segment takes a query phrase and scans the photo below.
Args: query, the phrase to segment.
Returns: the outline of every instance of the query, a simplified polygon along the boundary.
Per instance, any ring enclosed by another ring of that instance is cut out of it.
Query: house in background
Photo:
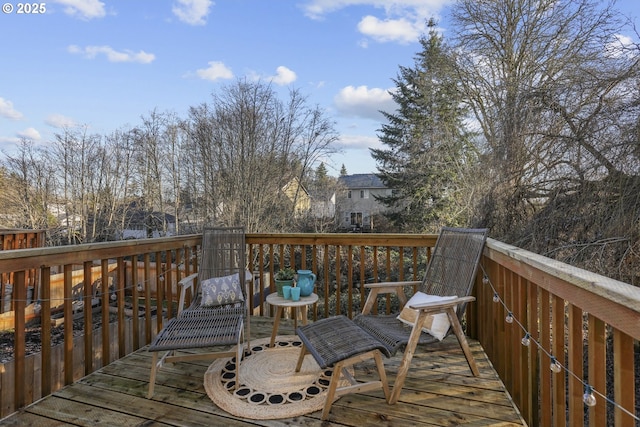
[[[286,196],[294,205],[294,211],[297,217],[307,214],[311,208],[311,197],[305,187],[300,183],[299,179],[294,177],[281,189]]]
[[[330,194],[318,192],[315,193],[311,192],[311,216],[315,218],[328,218],[333,219],[335,216],[336,192],[331,192]]]
[[[374,228],[374,218],[384,212],[386,206],[376,200],[376,196],[385,196],[390,195],[392,190],[387,188],[376,174],[354,174],[352,175],[343,175],[338,178],[339,188],[336,199],[336,215],[338,223],[338,228],[354,231],[372,231]]]
[[[142,209],[128,212],[126,218],[126,223],[123,230],[120,231],[119,239],[132,239],[153,238],[169,236],[175,235],[176,231],[176,219],[174,215],[155,211],[143,211]]]

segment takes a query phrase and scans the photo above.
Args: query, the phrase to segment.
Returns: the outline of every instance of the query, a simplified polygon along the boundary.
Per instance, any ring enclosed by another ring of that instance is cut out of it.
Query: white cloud
[[[385,42],[396,41],[402,43],[409,43],[417,40],[424,31],[424,21],[410,22],[405,19],[388,19],[382,20],[370,15],[363,18],[358,25],[358,29],[361,33],[374,39],[380,42]]]
[[[634,42],[632,38],[624,35],[618,34],[614,36],[614,40],[610,42],[606,45],[605,52],[608,56],[612,58],[616,58],[625,57],[630,59],[635,57],[636,47]]]
[[[23,118],[23,114],[15,109],[12,102],[1,97],[0,98],[0,116],[13,120],[19,120]]]
[[[382,120],[383,116],[379,112],[380,110],[390,112],[394,111],[396,106],[388,89],[374,88],[369,89],[367,86],[347,86],[340,91],[334,98],[334,103],[338,111],[343,115],[349,117],[358,117],[367,118],[375,120]]]
[[[6,137],[0,136],[0,145],[3,144],[11,145],[12,144],[18,144],[20,141],[20,139],[16,137]]]
[[[202,25],[206,24],[206,18],[208,15],[213,2],[209,0],[177,0],[177,4],[174,4],[172,11],[179,20],[190,25]]]
[[[289,84],[297,80],[297,76],[295,72],[285,66],[277,66],[275,75],[265,75],[255,71],[251,70],[246,73],[247,78],[253,81],[262,81],[266,80],[280,86],[284,86]]]
[[[135,52],[129,50],[117,51],[109,46],[87,46],[83,48],[76,45],[70,45],[67,50],[73,54],[80,54],[89,59],[93,59],[100,54],[104,54],[109,62],[133,62],[145,64],[150,63],[155,60],[155,54],[147,53],[143,51]]]
[[[60,114],[51,114],[45,119],[45,123],[51,127],[63,129],[64,128],[71,128],[76,126],[76,122],[72,119],[68,117],[64,116]]]
[[[306,16],[312,19],[323,19],[326,15],[341,9],[353,6],[369,7],[381,10],[384,17],[377,17],[370,14],[363,16],[358,24],[358,29],[362,34],[379,42],[389,42],[393,41],[404,43],[416,41],[424,31],[426,21],[433,17],[437,18],[439,11],[456,0],[307,0],[302,6]],[[360,41],[361,46],[366,46],[366,42]]]
[[[337,147],[341,149],[347,150],[360,149],[360,150],[372,148],[381,148],[381,143],[378,137],[374,136],[356,135],[343,135],[345,134],[339,136],[339,140],[337,142]]]
[[[23,138],[36,141],[40,140],[41,138],[39,131],[32,127],[31,127],[21,131],[17,132],[17,136],[20,138]]]
[[[295,72],[284,66],[279,66],[276,70],[276,75],[268,78],[270,80],[275,84],[283,86],[289,84],[293,82],[298,78]]]
[[[53,2],[66,6],[64,9],[65,13],[72,16],[76,16],[82,19],[87,20],[95,18],[101,18],[106,15],[104,2],[97,0],[53,0]]]
[[[217,61],[208,62],[209,67],[205,69],[199,69],[195,72],[201,79],[213,81],[220,79],[229,79],[233,78],[233,72],[224,63]]]

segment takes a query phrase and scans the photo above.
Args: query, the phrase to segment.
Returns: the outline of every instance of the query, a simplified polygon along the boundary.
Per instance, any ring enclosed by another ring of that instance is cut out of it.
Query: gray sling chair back
[[[246,249],[244,228],[218,228],[208,227],[203,230],[199,271],[179,281],[180,291],[178,313],[157,335],[147,350],[153,353],[148,395],[149,399],[153,396],[157,372],[165,363],[236,356],[236,388],[240,382],[239,370],[243,355],[244,337],[250,338],[249,307],[246,284],[251,278],[246,269],[245,254]],[[179,350],[210,347],[225,347],[221,350],[204,353],[175,353]],[[184,309],[187,290],[192,291],[192,303]],[[158,360],[158,352],[166,351],[163,357]]]
[[[373,283],[365,285],[370,291],[361,314],[354,317],[354,322],[385,345],[392,355],[404,347],[403,359],[400,364],[389,403],[393,405],[397,402],[405,381],[417,344],[429,344],[437,341],[452,333],[455,334],[461,346],[473,375],[478,376],[479,372],[464,334],[461,323],[467,303],[476,299],[471,294],[476,278],[477,269],[487,236],[487,229],[466,229],[443,227],[440,233],[430,258],[423,281]],[[378,296],[395,292],[400,302],[402,312],[389,315],[375,315],[370,313]],[[415,303],[415,299],[410,300],[411,307],[407,307],[407,298],[403,289],[407,285],[418,285],[418,291],[436,298],[429,297]],[[443,313],[448,319],[442,327],[436,326],[443,317],[429,317]],[[431,322],[431,333],[425,332],[423,328]],[[445,301],[437,297],[452,297]],[[436,327],[441,329],[439,333],[435,332]]]

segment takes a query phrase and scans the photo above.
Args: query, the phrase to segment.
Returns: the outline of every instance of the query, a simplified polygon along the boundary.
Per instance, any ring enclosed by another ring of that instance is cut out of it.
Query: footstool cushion
[[[325,368],[349,357],[372,350],[377,349],[387,357],[391,357],[391,350],[345,316],[341,315],[319,320],[297,328],[297,334],[321,368]]]

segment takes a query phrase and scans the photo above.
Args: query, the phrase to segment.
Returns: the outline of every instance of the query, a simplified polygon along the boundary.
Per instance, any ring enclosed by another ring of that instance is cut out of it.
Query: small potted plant
[[[283,292],[282,287],[288,285],[293,287],[293,283],[295,272],[294,268],[286,267],[282,268],[276,272],[274,278],[275,278],[276,288],[278,296],[283,297]]]

